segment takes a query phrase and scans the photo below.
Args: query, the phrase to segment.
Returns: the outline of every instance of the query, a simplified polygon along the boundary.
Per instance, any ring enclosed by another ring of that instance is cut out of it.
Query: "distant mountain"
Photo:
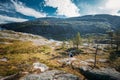
[[[33,20],[25,22],[19,23],[12,23],[0,25],[3,28],[20,32],[23,32],[35,34],[43,36],[47,38],[51,38],[60,40],[62,37],[62,39],[65,38],[70,38],[76,34],[78,32],[80,32],[82,35],[87,34],[95,33],[96,34],[104,34],[109,30],[116,30],[120,28],[120,18],[119,16],[115,16],[103,14],[104,15],[89,15],[80,17],[64,18],[56,18],[50,17],[44,18],[40,18]]]

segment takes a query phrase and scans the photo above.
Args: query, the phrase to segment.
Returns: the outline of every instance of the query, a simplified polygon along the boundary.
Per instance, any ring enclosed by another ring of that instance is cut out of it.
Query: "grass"
[[[13,40],[14,41],[7,39],[3,40],[3,42],[9,42],[12,44],[0,44],[0,58],[3,58],[4,57],[8,59],[8,61],[6,62],[0,61],[0,76],[6,76],[14,74],[23,71],[21,72],[26,72],[33,73],[32,68],[33,63],[36,62],[40,62],[46,64],[51,69],[56,69],[65,71],[69,73],[75,74],[79,76],[80,76],[82,75],[78,72],[74,70],[69,66],[61,67],[62,65],[63,64],[58,62],[58,61],[59,60],[53,57],[59,56],[61,55],[59,54],[58,54],[53,51],[52,51],[50,47],[46,45],[40,46],[36,46],[32,44],[32,42],[15,41]],[[53,55],[54,53],[54,56]]]
[[[6,32],[11,34],[8,36],[12,35],[13,39],[11,38],[2,38],[4,37],[3,35],[1,39],[0,37],[0,42],[4,43],[2,44],[0,44],[0,59],[4,58],[4,57],[8,59],[8,61],[4,62],[5,61],[0,61],[0,76],[7,76],[20,72],[24,72],[35,73],[32,70],[32,66],[34,62],[40,62],[46,64],[51,69],[56,69],[66,71],[66,72],[78,75],[80,75],[80,73],[74,70],[69,66],[62,67],[62,63],[60,63],[58,62],[58,58],[54,58],[58,56],[60,59],[62,54],[58,54],[59,50],[58,53],[56,50],[52,50],[48,45],[44,45],[40,46],[33,45],[33,43],[29,41],[24,41],[16,40],[16,37],[13,35],[17,33],[15,33],[10,31]],[[24,37],[26,36],[24,36],[19,33],[17,35]],[[10,43],[8,44],[3,44],[5,43]],[[31,35],[28,37],[32,37]],[[64,50],[60,50],[63,51],[64,53]],[[52,45],[54,45],[53,43]]]
[[[0,42],[9,42],[7,43],[19,42],[21,40],[10,39],[4,38],[0,38]],[[1,43],[0,45],[1,47]]]
[[[58,59],[62,59],[63,58],[68,57],[68,55],[66,51],[66,48],[65,50],[63,49],[56,49],[53,51],[48,45],[44,45],[40,46],[33,45],[33,43],[29,41],[23,41],[8,39],[1,39],[2,42],[8,42],[12,44],[0,44],[0,58],[6,57],[9,60],[6,62],[0,61],[0,76],[6,76],[17,73],[23,71],[23,72],[25,71],[26,72],[33,73],[31,68],[32,68],[33,63],[38,61],[45,64],[51,68],[49,69],[56,69],[68,72],[69,73],[75,74],[76,75],[82,78],[84,78],[83,74],[82,76],[81,73],[77,70],[73,69],[71,66],[67,65],[63,67],[62,66],[63,64],[59,62],[58,63]],[[89,51],[95,52],[94,49],[89,49],[85,55],[85,52],[86,48],[81,48],[80,51],[81,53],[81,49],[83,51],[82,53],[75,56],[75,58],[77,58],[84,61],[84,60],[89,59],[94,59],[94,54],[89,54],[88,55]],[[97,60],[100,59],[107,59],[109,58],[109,54],[104,54],[102,55],[97,55]],[[108,67],[109,65],[109,63],[101,63],[97,62],[97,67]],[[120,59],[119,58],[115,60],[114,64],[116,64],[116,66],[120,66],[118,65],[117,65],[120,61]]]
[[[45,53],[49,53],[51,50],[51,48],[50,47],[45,45],[41,46],[36,46],[31,43],[33,42],[23,42],[17,41],[19,42],[13,41],[12,44],[4,45],[6,44],[1,44],[0,47],[0,54],[12,54],[25,53],[41,53],[41,52]]]
[[[37,61],[44,63],[48,63],[48,60],[46,60],[52,57],[50,56],[45,55],[47,54],[34,53],[36,54],[30,53],[29,54],[27,53],[22,54],[18,53],[20,54],[8,54],[0,55],[1,59],[3,56],[9,59],[8,60],[7,62],[0,62],[0,75],[2,76],[6,76],[11,74],[16,73],[20,71],[28,71],[28,73],[30,69],[28,68],[32,67],[32,64]]]
[[[2,42],[8,42],[11,44],[0,44],[0,59],[2,59],[4,57],[8,59],[8,61],[6,62],[0,61],[0,76],[6,76],[22,71],[27,71],[25,70],[29,71],[29,69],[34,62],[38,61],[46,63],[48,62],[45,60],[49,59],[50,56],[48,55],[51,53],[51,49],[50,47],[46,45],[38,46],[32,44],[32,42],[28,41],[23,41],[25,42],[17,40],[5,39],[1,39]]]

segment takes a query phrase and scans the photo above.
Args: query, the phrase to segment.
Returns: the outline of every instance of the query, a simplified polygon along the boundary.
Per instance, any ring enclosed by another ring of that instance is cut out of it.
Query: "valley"
[[[120,17],[118,16],[106,15],[89,15],[85,16],[68,18],[51,18],[53,17],[39,18],[34,20],[23,22],[12,23],[4,24],[0,24],[0,79],[3,80],[58,80],[111,80],[119,80],[120,72],[120,26],[119,20],[120,22]]]
[[[98,35],[102,35],[107,34],[107,32],[112,30],[115,31],[120,30],[120,26],[118,25],[120,25],[119,20],[120,22],[120,18],[119,16],[115,16],[104,14],[100,14],[102,15],[88,15],[79,17],[65,18],[56,18],[52,17],[40,18],[37,19],[24,22],[11,23],[7,24],[1,24],[0,27],[3,28],[10,30],[16,31],[18,32],[22,32],[38,35],[42,36],[48,39],[60,40],[64,40],[69,39],[75,36],[77,33],[78,32],[83,36],[85,36],[89,34]]]

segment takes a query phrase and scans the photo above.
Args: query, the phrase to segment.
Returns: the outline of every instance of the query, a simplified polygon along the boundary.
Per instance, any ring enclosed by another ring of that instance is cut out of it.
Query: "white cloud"
[[[34,18],[46,17],[46,14],[41,12],[39,12],[34,9],[30,8],[26,6],[21,2],[16,1],[12,0],[10,1],[14,4],[15,8],[16,11],[24,15],[29,16],[36,17]]]
[[[68,17],[80,16],[79,9],[71,0],[45,0],[45,6],[49,6],[55,8],[57,8],[56,14],[59,15],[65,16]]]
[[[119,9],[120,11],[120,0],[107,0],[106,4],[105,5],[105,9],[109,10],[110,14],[115,15],[120,15],[120,14],[118,14]]]
[[[97,9],[99,8],[94,5],[89,4],[85,3],[80,3],[79,8],[81,8],[82,9],[81,14],[82,15],[92,15],[100,13],[101,12]]]
[[[115,9],[113,10],[120,9],[120,0],[108,0],[106,4],[106,8],[111,9]]]
[[[18,18],[12,17],[1,15],[0,16],[0,25],[1,23],[14,22],[23,22],[28,20],[26,19]]]
[[[120,10],[120,0],[101,0],[101,4],[100,2],[96,4],[92,5],[94,4],[81,3],[79,4],[79,8],[83,9],[82,10],[81,14],[83,15],[87,15],[100,14],[107,14],[116,15],[120,16],[120,13],[117,12]]]
[[[12,4],[8,3],[0,3],[0,11],[1,11],[9,13],[13,13],[12,9],[14,8]]]

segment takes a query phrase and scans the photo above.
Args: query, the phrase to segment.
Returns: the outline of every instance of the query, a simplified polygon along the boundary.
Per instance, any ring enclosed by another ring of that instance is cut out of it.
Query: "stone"
[[[87,62],[94,63],[94,59],[86,59],[88,60],[84,60]]]
[[[17,80],[19,76],[19,73],[18,73],[8,76],[1,78],[0,80]]]
[[[9,60],[5,57],[4,57],[0,59],[0,61],[7,62]]]
[[[49,67],[44,64],[37,62],[35,63],[33,63],[33,69],[38,70],[39,68],[41,72],[43,72],[49,69]]]
[[[120,73],[115,70],[116,69],[108,68],[94,69],[85,68],[84,70],[84,68],[80,68],[80,71],[87,79],[92,80],[120,80]]]
[[[105,63],[108,62],[108,59],[98,59],[97,62]],[[85,60],[86,62],[90,63],[94,63],[94,59],[89,59]]]
[[[73,57],[71,58],[65,58],[57,61],[63,63],[64,63],[68,65],[70,65],[73,61],[77,60],[77,59]]]
[[[2,76],[0,76],[0,80],[2,79]]]
[[[108,62],[108,59],[100,59],[97,61],[104,63]]]
[[[21,80],[80,80],[78,77],[72,74],[66,73],[62,71],[56,70],[50,70],[52,71],[48,71],[38,74],[31,74],[26,76]]]
[[[89,63],[85,61],[80,61],[80,64],[85,65],[89,65]]]
[[[79,78],[71,74],[58,74],[60,75],[56,75],[54,78],[54,80],[79,80]]]

